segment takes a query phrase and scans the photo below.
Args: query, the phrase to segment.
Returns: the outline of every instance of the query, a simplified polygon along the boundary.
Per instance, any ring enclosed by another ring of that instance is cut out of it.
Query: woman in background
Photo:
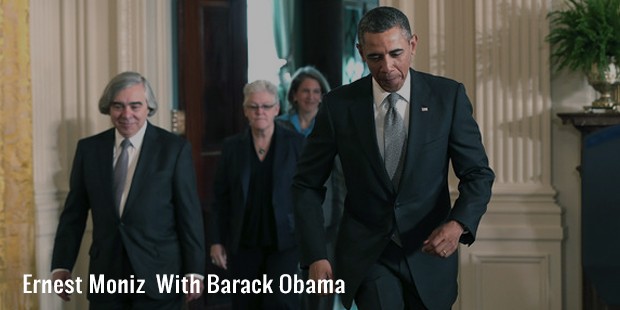
[[[330,87],[326,79],[318,70],[311,66],[306,66],[298,69],[293,75],[287,95],[287,99],[290,106],[288,112],[278,117],[276,120],[286,127],[302,134],[307,137],[311,133],[314,126],[314,120],[319,108],[323,95],[330,91]]]
[[[330,86],[321,72],[311,66],[306,66],[298,69],[293,75],[287,95],[287,99],[291,110],[275,119],[285,127],[296,131],[307,137],[311,134],[323,95],[330,91]],[[327,251],[329,259],[332,263],[338,229],[343,207],[346,190],[339,157],[336,157],[331,175],[325,183],[326,191],[323,205],[324,223],[325,232],[328,237]],[[335,303],[335,295],[324,296],[306,294],[302,295],[302,309],[313,310],[333,310],[335,305],[341,307],[340,303]],[[302,270],[303,275],[307,280],[307,270]]]
[[[291,188],[297,160],[303,145],[303,136],[276,124],[274,120],[279,111],[279,103],[276,86],[267,81],[259,80],[248,84],[243,88],[244,95],[243,110],[249,124],[249,129],[224,141],[222,153],[214,179],[214,201],[210,218],[209,233],[210,254],[213,265],[229,270],[232,279],[250,280],[261,279],[265,276],[276,284],[282,275],[295,275],[298,271],[298,250],[294,232],[292,197]],[[274,286],[273,293],[257,294],[246,294],[239,292],[232,297],[232,309],[299,309],[299,295],[293,293],[285,294]]]

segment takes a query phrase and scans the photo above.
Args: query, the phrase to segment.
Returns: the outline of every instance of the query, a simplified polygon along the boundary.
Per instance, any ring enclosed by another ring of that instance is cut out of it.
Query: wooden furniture
[[[620,112],[616,112],[596,113],[581,112],[563,113],[559,113],[557,114],[562,120],[564,124],[571,124],[581,132],[582,142],[587,135],[593,132],[606,127],[620,124]],[[620,306],[611,306],[604,303],[597,294],[592,283],[588,279],[585,274],[582,274],[583,284],[582,298],[583,302],[583,309],[596,310],[620,310]],[[583,142],[581,147],[583,148]]]
[[[588,134],[600,129],[610,126],[620,124],[620,112],[593,113],[591,112],[570,112],[568,113],[559,113],[557,114],[562,120],[564,124],[570,123],[582,133],[582,138]]]

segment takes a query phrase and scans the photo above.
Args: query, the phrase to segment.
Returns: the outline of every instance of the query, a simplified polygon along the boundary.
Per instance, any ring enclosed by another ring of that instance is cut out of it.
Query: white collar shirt
[[[133,136],[129,138],[130,144],[128,148],[128,165],[126,181],[121,199],[120,208],[119,212],[122,216],[124,210],[125,204],[131,187],[132,181],[137,165],[139,156],[148,122],[145,122],[138,132]],[[113,154],[113,166],[115,166],[122,149],[121,147],[121,143],[125,138],[115,129],[115,144]]]
[[[376,80],[372,78],[373,95],[376,136],[380,153],[383,159],[384,153],[384,121],[388,106],[386,98],[391,94],[383,90]],[[409,125],[409,113],[411,97],[411,82],[410,84],[411,75],[409,71],[403,85],[396,93],[400,96],[396,104],[396,108],[398,112],[403,119],[405,128],[406,138],[407,136]]]

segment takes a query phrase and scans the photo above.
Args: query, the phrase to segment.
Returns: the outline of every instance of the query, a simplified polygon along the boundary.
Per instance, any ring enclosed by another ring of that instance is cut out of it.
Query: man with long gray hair
[[[109,116],[114,127],[96,135],[82,139],[78,143],[70,179],[70,190],[58,224],[52,259],[52,278],[67,283],[71,278],[89,213],[92,217],[92,243],[89,250],[90,259],[89,270],[90,288],[100,288],[87,291],[91,309],[180,309],[183,305],[183,295],[187,301],[197,299],[202,293],[205,261],[204,231],[190,146],[186,140],[153,125],[146,119],[157,111],[157,103],[149,82],[137,72],[124,72],[114,77],[107,85],[99,101],[100,112]],[[168,292],[158,285],[166,276],[168,283],[181,283],[182,289]],[[58,294],[65,301],[69,300],[68,292],[64,290]]]

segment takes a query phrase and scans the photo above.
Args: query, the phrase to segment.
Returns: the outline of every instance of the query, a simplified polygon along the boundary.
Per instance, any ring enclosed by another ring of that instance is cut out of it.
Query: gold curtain
[[[32,102],[30,68],[29,33],[29,0],[0,0],[0,309],[38,309],[36,294],[23,294],[23,274],[35,274],[35,246],[34,225],[35,221],[32,164]]]

